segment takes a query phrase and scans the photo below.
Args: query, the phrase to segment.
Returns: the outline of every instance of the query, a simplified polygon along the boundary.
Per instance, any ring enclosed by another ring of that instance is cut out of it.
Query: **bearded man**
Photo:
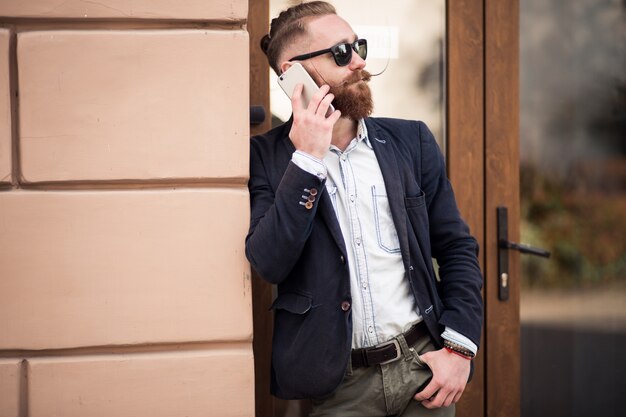
[[[278,294],[272,306],[274,317],[271,391],[282,399],[312,399],[312,416],[454,416],[454,404],[460,399],[471,372],[471,361],[478,348],[482,324],[481,275],[477,258],[477,244],[460,215],[446,173],[443,157],[430,131],[423,122],[369,117],[373,107],[365,63],[368,41],[358,38],[348,23],[327,2],[315,1],[288,8],[272,21],[270,33],[261,42],[272,68],[280,75],[298,61],[321,87],[305,108],[302,103],[302,85],[297,86],[291,99],[293,114],[288,122],[251,140],[250,171],[251,223],[246,242],[246,256],[261,277],[276,285]],[[439,264],[439,278],[435,274],[432,258]],[[329,112],[331,102],[336,110]]]

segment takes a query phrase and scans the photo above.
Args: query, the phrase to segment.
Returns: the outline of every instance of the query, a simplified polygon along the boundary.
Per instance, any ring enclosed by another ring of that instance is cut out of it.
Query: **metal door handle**
[[[509,296],[510,278],[509,272],[508,249],[517,250],[521,253],[544,257],[550,257],[550,252],[543,249],[524,244],[513,242],[508,240],[508,209],[505,207],[497,207],[497,214],[498,250],[498,296],[499,300],[504,301],[508,300]]]
[[[510,249],[517,250],[522,253],[527,254],[549,258],[550,256],[550,252],[540,248],[535,247],[525,244],[512,242],[507,240],[499,240],[499,248],[504,249]]]

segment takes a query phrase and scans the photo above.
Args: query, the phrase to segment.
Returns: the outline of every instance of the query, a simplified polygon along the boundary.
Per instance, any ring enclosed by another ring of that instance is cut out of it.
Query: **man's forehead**
[[[311,45],[320,48],[326,48],[339,43],[348,42],[353,42],[358,38],[349,24],[339,16],[330,14],[313,19],[307,25],[308,38]]]

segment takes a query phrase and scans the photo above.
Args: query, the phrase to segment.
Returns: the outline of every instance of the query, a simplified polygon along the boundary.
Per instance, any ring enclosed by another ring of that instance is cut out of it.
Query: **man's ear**
[[[286,72],[293,64],[293,62],[289,61],[285,61],[280,65],[281,73],[282,73]]]

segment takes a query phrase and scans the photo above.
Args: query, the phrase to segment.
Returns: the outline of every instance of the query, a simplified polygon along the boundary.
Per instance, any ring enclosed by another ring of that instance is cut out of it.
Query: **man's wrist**
[[[462,334],[451,328],[446,326],[444,332],[440,335],[443,339],[454,343],[472,352],[475,356],[479,347],[475,344],[468,338]]]
[[[327,168],[322,160],[312,155],[302,151],[296,150],[292,155],[292,161],[300,168],[316,176],[321,180],[325,180],[327,173]]]

